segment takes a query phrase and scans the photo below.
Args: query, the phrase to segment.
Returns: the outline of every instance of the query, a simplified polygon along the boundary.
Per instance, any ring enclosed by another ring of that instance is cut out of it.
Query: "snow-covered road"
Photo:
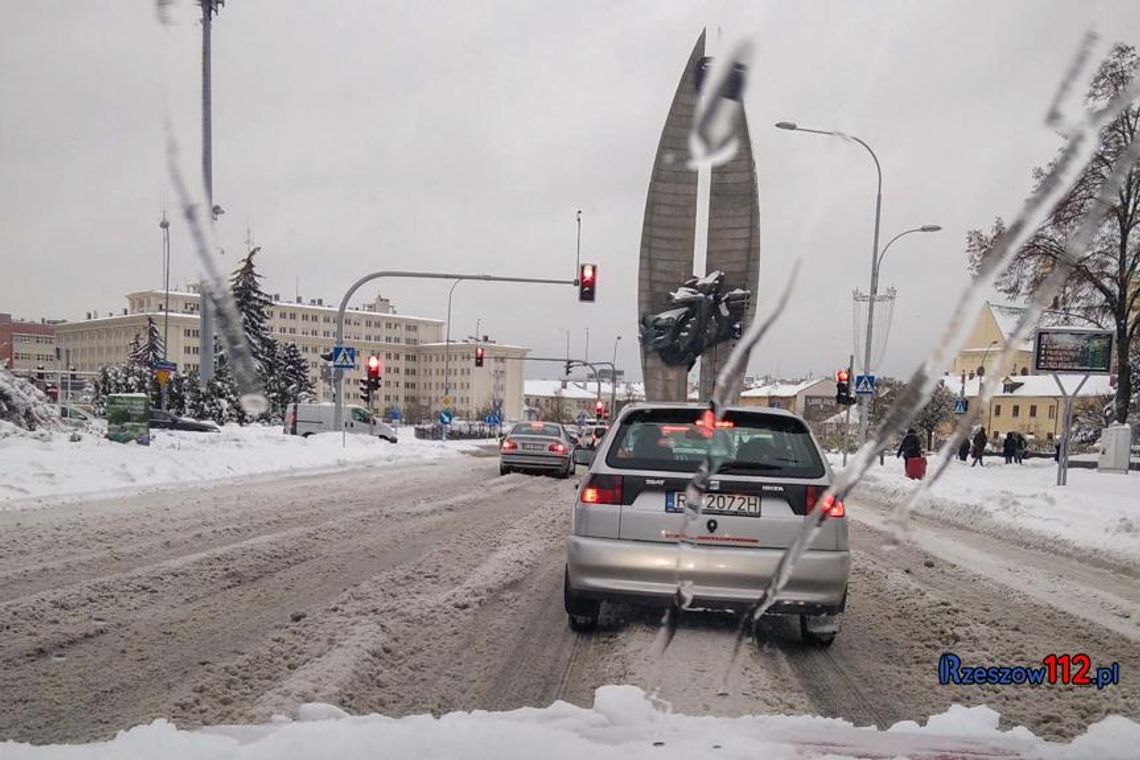
[[[0,513],[0,738],[40,742],[91,740],[163,716],[183,726],[264,720],[312,701],[334,703],[354,713],[406,714],[547,705],[557,698],[590,706],[596,688],[607,683],[661,684],[660,697],[685,714],[817,713],[880,726],[944,711],[950,703],[989,704],[1011,725],[1023,724],[1040,737],[1070,738],[1106,714],[1140,717],[1139,585],[1131,567],[1098,567],[929,521],[920,524],[916,542],[891,552],[883,548],[881,497],[851,500],[854,567],[846,626],[830,651],[805,647],[792,623],[773,617],[747,655],[729,696],[718,695],[736,627],[728,615],[690,614],[662,662],[651,655],[658,615],[630,607],[607,607],[598,632],[584,637],[568,631],[561,606],[562,552],[574,482],[497,473],[496,459],[464,455],[439,461],[216,486]],[[1123,683],[1101,691],[1078,687],[938,686],[938,657],[948,650],[977,665],[1037,665],[1046,654],[1087,652],[1094,664],[1120,662]],[[1080,605],[1081,588],[1098,591]]]

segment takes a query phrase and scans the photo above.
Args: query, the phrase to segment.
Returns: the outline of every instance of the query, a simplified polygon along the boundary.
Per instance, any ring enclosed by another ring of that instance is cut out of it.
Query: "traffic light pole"
[[[587,366],[593,371],[597,385],[597,400],[601,402],[601,382],[600,375],[597,370],[597,366],[609,366],[611,373],[610,415],[612,415],[616,402],[616,379],[614,375],[617,367],[611,362],[590,362],[580,359],[523,356],[525,357],[502,357],[506,360],[552,362],[561,363],[567,365],[567,371],[574,366]]]
[[[846,405],[844,428],[844,439],[842,463],[845,468],[847,463],[849,445],[850,431],[851,404]],[[849,380],[852,376],[854,359],[854,354],[849,354],[848,376]]]
[[[578,287],[578,280],[509,277],[483,274],[464,274],[391,270],[381,270],[364,276],[355,282],[346,292],[339,306],[336,321],[336,346],[344,346],[344,317],[349,301],[358,289],[366,283],[383,278],[467,280],[537,284],[569,285]],[[334,369],[334,382],[336,389],[334,404],[334,428],[343,430],[344,369]],[[450,351],[449,344],[446,349]]]

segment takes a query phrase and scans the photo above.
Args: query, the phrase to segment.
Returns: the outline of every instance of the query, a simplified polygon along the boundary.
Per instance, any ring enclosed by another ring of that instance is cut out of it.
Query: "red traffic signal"
[[[579,285],[579,302],[594,302],[596,297],[597,266],[593,264],[583,263],[579,268],[578,287]]]
[[[484,359],[485,353],[484,348],[480,346],[481,347],[476,347],[474,355],[474,361],[475,367],[484,367]]]
[[[855,399],[850,395],[849,372],[845,369],[841,369],[836,372],[836,404],[842,406],[855,404]]]
[[[382,361],[378,355],[369,355],[366,365],[368,378],[373,379],[380,377],[382,370]]]
[[[849,381],[849,376],[847,370],[841,369],[836,372],[836,381],[839,382],[845,383]]]

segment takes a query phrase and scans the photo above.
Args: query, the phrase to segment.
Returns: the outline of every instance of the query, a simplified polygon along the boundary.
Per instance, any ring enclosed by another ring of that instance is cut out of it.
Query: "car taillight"
[[[845,517],[845,508],[844,503],[840,500],[836,499],[833,495],[829,495],[821,507],[826,509],[829,518],[841,518]],[[815,508],[818,497],[820,492],[820,488],[816,486],[807,486],[805,490],[805,514],[810,514]]]
[[[622,496],[623,480],[622,476],[600,474],[592,476],[588,479],[581,490],[580,501],[586,504],[622,504]]]
[[[549,451],[557,453],[565,453],[566,449],[565,445],[559,442],[556,442],[551,444],[548,448]]]
[[[501,451],[513,451],[518,449],[518,444],[514,441],[510,439],[504,439],[501,445]]]

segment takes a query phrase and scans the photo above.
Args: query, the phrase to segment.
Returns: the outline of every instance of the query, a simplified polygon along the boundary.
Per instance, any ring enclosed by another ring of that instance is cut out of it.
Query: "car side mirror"
[[[573,453],[573,460],[575,464],[591,465],[595,457],[595,451],[591,449],[580,448],[576,448]]]

